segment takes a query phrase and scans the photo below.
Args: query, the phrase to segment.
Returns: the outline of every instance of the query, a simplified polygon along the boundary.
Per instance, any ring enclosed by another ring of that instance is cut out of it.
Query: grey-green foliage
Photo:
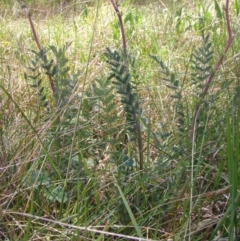
[[[93,83],[92,88],[94,95],[95,106],[99,112],[99,116],[107,123],[110,124],[114,123],[117,119],[117,115],[113,113],[116,111],[116,97],[114,92],[114,88],[111,84],[111,82],[110,78],[99,78]]]
[[[185,118],[184,107],[182,99],[182,87],[175,73],[170,70],[162,60],[161,60],[156,56],[150,55],[150,57],[156,61],[160,66],[161,68],[161,72],[163,75],[162,80],[166,81],[166,87],[168,87],[172,92],[171,98],[174,100],[175,108],[175,110],[177,117],[178,130],[180,134],[183,134],[185,130]]]
[[[83,100],[81,116],[80,123],[83,123],[87,121],[92,124],[88,129],[91,134],[88,145],[93,145],[93,149],[95,149],[101,145],[101,149],[105,149],[107,145],[109,145],[113,140],[113,136],[117,131],[116,123],[118,118],[116,114],[116,99],[114,95],[113,89],[114,89],[109,78],[97,78],[89,87],[85,92],[84,100]]]
[[[114,87],[111,82],[111,77],[109,78],[100,78],[96,79],[89,89],[85,93],[85,97],[83,103],[82,114],[83,120],[79,120],[81,121],[94,119],[92,121],[93,125],[89,129],[89,133],[91,132],[92,137],[88,142],[87,146],[92,146],[91,148],[93,153],[98,153],[98,155],[94,155],[97,163],[99,163],[99,159],[101,155],[109,155],[109,161],[119,167],[118,169],[132,167],[133,163],[129,157],[124,153],[125,145],[125,134],[124,127],[121,122],[121,117],[118,116],[119,112],[119,103],[118,98]],[[91,115],[92,117],[88,116]]]
[[[162,79],[166,82],[166,87],[167,87],[171,90],[172,94],[171,95],[173,105],[174,103],[175,111],[175,117],[177,126],[177,130],[176,132],[177,136],[176,140],[178,140],[170,151],[169,155],[170,153],[171,158],[175,158],[174,156],[179,156],[183,154],[184,152],[185,147],[186,143],[184,141],[186,129],[186,116],[184,108],[184,104],[182,96],[183,87],[177,77],[175,73],[170,70],[162,60],[161,60],[156,56],[151,55],[149,56],[159,64],[161,68],[161,72],[163,75]],[[173,135],[170,131],[165,131],[162,135],[162,139],[170,138],[169,137]],[[176,155],[172,156],[172,151]],[[165,148],[166,152],[167,148]]]
[[[191,61],[192,63],[192,74],[191,72],[192,80],[192,85],[194,88],[195,94],[196,94],[198,98],[202,98],[204,94],[203,90],[207,83],[207,80],[210,75],[212,71],[212,67],[211,62],[213,58],[213,52],[211,49],[212,44],[209,40],[210,35],[209,34],[205,36],[204,32],[202,30],[202,46],[193,52]]]
[[[66,64],[68,64],[68,59],[66,56],[66,52],[70,45],[70,43],[66,43],[63,47],[58,49],[54,46],[50,46],[50,48],[54,54],[54,58],[55,62],[51,67],[52,68],[46,68],[47,72],[46,73],[52,77],[53,77],[54,84],[55,86],[55,90],[54,97],[57,104],[57,108],[61,108],[67,104],[73,96],[75,89],[76,84],[78,80],[80,74],[79,70],[77,73],[73,74],[70,73],[70,67]]]
[[[105,55],[109,64],[110,68],[112,72],[110,78],[114,80],[111,82],[115,85],[117,93],[120,95],[120,100],[124,108],[126,119],[126,128],[130,137],[129,140],[134,142],[135,150],[137,150],[136,154],[138,154],[138,159],[135,154],[135,156],[139,165],[139,169],[143,171],[143,148],[141,128],[140,124],[141,108],[139,103],[139,99],[137,93],[137,85],[132,80],[131,69],[134,69],[135,63],[135,59],[125,52],[121,53],[117,51],[111,51],[108,47],[105,52]],[[131,158],[128,159],[131,160]]]
[[[191,78],[191,83],[192,89],[194,93],[194,103],[203,103],[199,111],[197,118],[197,124],[196,129],[197,133],[201,135],[203,133],[205,122],[207,118],[207,115],[209,107],[209,102],[213,102],[215,96],[213,96],[206,101],[205,97],[207,93],[206,90],[209,84],[208,79],[211,74],[213,70],[212,64],[213,56],[212,45],[210,41],[210,35],[205,35],[203,30],[201,31],[202,41],[202,45],[197,49],[193,52],[191,62],[192,62],[191,69],[192,67]]]
[[[31,64],[28,68],[32,75],[27,75],[32,81],[31,86],[37,90],[37,93],[40,97],[40,104],[44,107],[48,107],[51,102],[51,106],[53,110],[60,109],[69,103],[69,101],[74,101],[73,95],[74,95],[75,88],[80,72],[73,74],[70,73],[70,68],[68,65],[68,60],[66,56],[66,52],[70,45],[70,43],[66,43],[63,47],[58,49],[54,46],[49,46],[49,49],[41,49],[39,52],[32,50],[34,57]],[[42,80],[48,76],[51,87],[54,101],[53,103],[50,96],[46,94],[46,82],[44,87]],[[49,55],[52,55],[53,53],[53,58],[48,60]],[[49,52],[51,49],[51,54]],[[50,100],[47,99],[50,98]]]
[[[32,52],[34,55],[33,59],[31,61],[31,65],[28,67],[30,74],[26,75],[28,74],[25,75],[26,80],[28,77],[31,81],[30,86],[36,91],[35,93],[37,94],[40,106],[46,108],[47,108],[48,113],[50,111],[49,106],[49,104],[46,92],[45,87],[43,83],[43,77],[41,73],[41,63],[43,63],[47,61],[46,58],[46,50],[43,49],[38,52],[33,50],[32,51]]]
[[[112,51],[107,47],[105,55],[112,71],[111,79],[113,79],[112,83],[116,86],[117,93],[121,95],[121,101],[124,106],[124,109],[126,113],[126,118],[127,126],[128,130],[132,133],[132,137],[135,139],[137,138],[136,133],[136,117],[140,114],[141,110],[137,96],[136,86],[131,82],[131,75],[129,71],[129,65],[134,68],[134,60],[129,57],[130,56],[125,56],[116,51]]]
[[[66,56],[66,52],[70,45],[68,42],[63,47],[58,49],[54,46],[50,46],[49,49],[43,49],[39,51],[31,51],[34,55],[31,64],[28,68],[28,74],[26,75],[30,80],[30,86],[34,89],[39,101],[37,113],[41,111],[43,115],[39,115],[46,120],[52,118],[52,125],[44,140],[47,145],[54,143],[51,147],[51,151],[56,152],[56,158],[57,166],[64,172],[67,165],[69,153],[69,148],[72,143],[72,135],[77,119],[76,119],[79,95],[76,94],[76,86],[80,74],[79,70],[76,74],[71,74],[70,68],[68,63],[68,59]],[[47,111],[43,111],[46,107]]]
[[[43,142],[48,148],[49,153],[55,162],[55,164],[61,174],[62,179],[66,178],[66,174],[71,172],[71,179],[80,177],[84,183],[88,173],[85,167],[87,166],[84,161],[87,157],[85,150],[88,148],[89,140],[93,138],[92,133],[89,129],[93,129],[93,124],[92,114],[94,113],[89,112],[88,106],[84,105],[82,113],[88,113],[85,120],[81,122],[77,117],[78,109],[81,95],[77,91],[77,84],[80,75],[80,71],[72,75],[66,52],[71,44],[67,43],[63,47],[59,48],[51,46],[47,49],[43,49],[39,51],[32,51],[33,57],[26,76],[30,81],[30,85],[35,92],[38,100],[36,113],[40,118],[37,119],[49,121],[50,126],[43,138]],[[62,183],[58,185],[50,184],[45,188],[44,195],[46,199],[52,202],[56,201],[62,203],[66,202],[68,190],[65,190]],[[44,167],[40,170],[29,170],[29,176],[39,172],[45,175],[48,175],[49,183],[58,182],[57,177],[51,167],[48,166],[48,162],[44,162]],[[46,158],[45,154],[40,151],[38,161],[38,163],[42,163]],[[76,122],[79,122],[79,128],[76,129]],[[40,180],[41,175],[38,175],[36,181]],[[74,131],[76,136],[73,141],[73,135]],[[41,111],[41,115],[37,114]]]
[[[185,103],[183,97],[183,91],[185,87],[181,81],[177,78],[176,73],[172,72],[165,64],[165,63],[156,56],[150,55],[150,57],[156,61],[160,66],[162,75],[161,79],[166,82],[166,87],[169,88],[172,93],[171,97],[172,97],[175,109],[177,129],[178,137],[180,141],[177,144],[178,148],[176,150],[181,153],[184,148],[184,137],[189,136],[188,132],[190,131],[189,121],[190,117],[187,111],[189,108],[189,104]],[[193,98],[193,109],[201,100],[202,102],[205,95],[206,95],[206,91],[204,91],[207,85],[207,80],[210,75],[212,71],[212,66],[213,52],[211,49],[210,35],[205,35],[202,29],[201,35],[202,39],[202,43],[200,47],[193,52],[191,60],[191,74],[190,72],[191,80],[191,89],[194,93]],[[200,119],[202,117],[206,119],[206,115],[199,114],[198,123],[202,123]],[[198,130],[203,130],[203,126],[199,126]],[[206,108],[202,110],[206,112]],[[194,113],[194,111],[191,112]]]

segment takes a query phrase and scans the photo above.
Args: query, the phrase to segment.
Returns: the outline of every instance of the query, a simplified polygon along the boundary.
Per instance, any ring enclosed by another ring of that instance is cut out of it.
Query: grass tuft
[[[6,1],[0,3],[1,22],[0,45],[0,183],[0,240],[178,240],[238,240],[240,235],[239,188],[239,56],[239,1],[151,1],[130,0],[126,1],[79,1],[75,0],[61,1]]]

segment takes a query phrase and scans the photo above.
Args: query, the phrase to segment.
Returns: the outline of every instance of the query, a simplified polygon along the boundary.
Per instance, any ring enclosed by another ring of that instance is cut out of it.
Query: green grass
[[[110,1],[42,1],[26,1],[26,5],[30,10],[40,44],[49,51],[39,53],[25,11],[17,1],[1,1],[0,6],[1,19],[0,46],[0,184],[0,240],[195,240],[238,240],[240,235],[239,210],[239,66],[239,1],[230,1],[230,18],[234,39],[206,94],[202,94],[208,74],[219,60],[226,46],[227,32],[223,4],[216,1],[124,1],[118,6],[123,20],[128,53],[122,53],[122,40],[118,20]],[[195,110],[199,103],[200,108],[197,114],[196,125],[191,129]],[[139,155],[143,151],[143,167]],[[138,143],[141,134],[143,149]],[[50,86],[51,79],[54,83],[55,91]],[[106,47],[113,51],[106,54]],[[139,132],[135,131],[139,123]]]

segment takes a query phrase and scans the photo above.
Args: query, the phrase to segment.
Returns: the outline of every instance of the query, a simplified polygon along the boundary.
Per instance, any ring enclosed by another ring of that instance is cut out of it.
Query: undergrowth
[[[239,51],[239,45],[233,41],[232,33],[238,25],[229,20],[231,11],[239,15],[239,5],[236,0],[231,6],[234,10],[229,11],[229,0],[223,9],[217,1],[210,5],[196,3],[199,17],[195,18],[185,13],[187,6],[161,2],[161,6],[171,13],[163,22],[170,24],[175,36],[167,43],[170,50],[177,48],[187,32],[191,30],[197,41],[192,44],[190,50],[183,54],[183,59],[167,59],[166,48],[154,34],[136,37],[136,33],[145,21],[143,12],[128,2],[126,15],[119,10],[127,7],[111,0],[110,4],[116,15],[109,26],[113,44],[119,46],[115,50],[108,44],[95,60],[104,67],[90,78],[94,67],[88,59],[86,70],[75,65],[70,54],[78,52],[76,43],[67,41],[61,46],[49,43],[43,48],[27,4],[23,1],[19,1],[26,14],[37,48],[28,49],[18,61],[24,66],[21,91],[11,85],[13,68],[10,63],[5,63],[4,55],[10,54],[7,41],[3,43],[1,61],[6,68],[1,68],[0,147],[1,179],[0,224],[0,240],[9,240],[181,240],[239,240],[239,234],[239,98],[239,83],[238,58],[231,51],[231,45],[235,52]],[[82,19],[88,24],[90,12],[97,7],[96,20],[100,10],[99,4],[80,5]],[[91,40],[88,58],[92,56],[94,36]],[[215,22],[211,19],[212,7],[216,14]],[[156,26],[150,25],[153,34],[159,30]],[[77,2],[73,1],[70,5],[76,10]],[[139,41],[139,46],[134,49],[134,41]],[[157,39],[152,45],[147,41]],[[101,2],[103,9],[108,5]],[[79,60],[87,59],[87,54]],[[74,21],[74,29],[78,28]],[[145,40],[143,47],[140,42]]]

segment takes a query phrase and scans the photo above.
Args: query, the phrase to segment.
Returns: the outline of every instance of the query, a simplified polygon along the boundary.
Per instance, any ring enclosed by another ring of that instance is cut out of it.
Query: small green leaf
[[[220,7],[218,3],[218,1],[214,0],[215,6],[215,10],[217,14],[217,17],[220,19],[224,18],[223,17],[223,12],[222,12]]]
[[[45,185],[50,183],[50,179],[47,173],[45,172],[39,171],[41,170],[35,170],[37,171],[33,171],[28,174],[26,179],[25,180],[25,184],[26,182],[27,186],[37,188],[41,185]]]
[[[52,189],[52,187],[50,187],[47,191],[47,189],[45,190],[44,195],[49,201],[53,202],[66,203],[68,199],[67,200],[67,195],[63,187],[62,186],[58,186]]]

